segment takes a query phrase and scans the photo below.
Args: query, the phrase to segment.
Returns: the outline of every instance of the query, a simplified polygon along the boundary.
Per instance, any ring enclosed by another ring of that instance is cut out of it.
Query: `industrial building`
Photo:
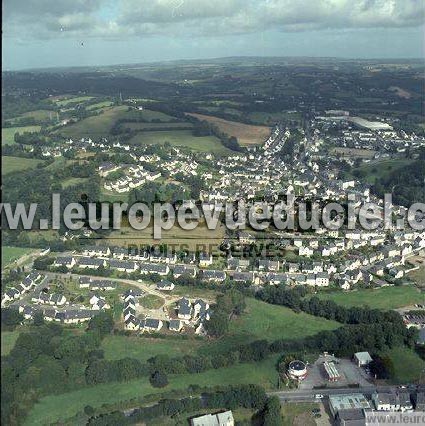
[[[226,411],[221,413],[213,414],[208,414],[194,418],[190,420],[192,426],[234,426],[234,420],[233,416],[232,411]]]
[[[335,417],[340,410],[366,409],[371,408],[370,404],[364,395],[360,393],[356,394],[352,394],[330,395],[329,398],[329,404],[331,413]]]
[[[325,372],[329,382],[334,382],[341,378],[340,374],[337,369],[335,365],[332,361],[328,362],[324,362],[323,367],[324,365]]]
[[[368,352],[358,352],[354,354],[354,360],[359,367],[363,366],[367,366],[371,361],[372,363],[372,358]]]
[[[366,424],[365,413],[364,409],[345,409],[339,411],[336,416],[335,425],[340,426],[363,426]]]

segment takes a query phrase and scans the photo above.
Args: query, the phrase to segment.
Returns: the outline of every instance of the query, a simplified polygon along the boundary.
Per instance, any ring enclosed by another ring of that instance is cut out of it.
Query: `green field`
[[[291,309],[280,306],[268,304],[251,298],[246,298],[247,306],[246,312],[238,318],[231,321],[228,335],[209,345],[201,349],[201,352],[210,352],[216,350],[223,350],[258,339],[266,339],[270,341],[281,339],[297,339],[312,335],[324,330],[332,330],[342,326],[337,322],[315,317],[311,315],[303,313],[296,313]]]
[[[301,120],[301,114],[297,112],[298,113],[289,113],[285,111],[279,112],[268,112],[256,111],[248,114],[248,119],[255,124],[262,125],[272,125],[283,120],[288,120],[300,122]]]
[[[351,170],[351,175],[354,170],[357,170],[363,174],[362,180],[370,184],[374,184],[377,177],[378,178],[384,178],[388,176],[391,172],[409,164],[413,160],[405,159],[392,159],[388,160],[384,160],[362,165],[356,169]]]
[[[101,345],[105,352],[105,357],[109,359],[118,359],[126,357],[133,357],[144,361],[158,354],[176,357],[191,353],[211,354],[226,351],[240,344],[245,344],[258,339],[267,339],[271,341],[279,339],[300,338],[318,333],[323,330],[332,330],[338,328],[340,324],[334,321],[314,317],[304,313],[296,313],[287,308],[268,304],[248,297],[246,312],[238,318],[231,320],[229,334],[219,339],[210,341],[202,338],[191,336],[184,338],[180,336],[168,336],[164,339],[132,336],[107,336]]]
[[[315,426],[316,424],[312,414],[312,409],[319,409],[319,404],[315,403],[283,403],[281,411],[283,419],[283,426],[303,425],[304,426]]]
[[[133,109],[129,111],[127,106],[115,106],[117,107],[105,108],[103,109],[103,113],[94,116],[88,117],[76,123],[65,126],[58,130],[57,132],[67,137],[79,138],[84,137],[95,137],[108,136],[111,129],[117,120],[122,119],[133,119],[142,118],[149,121],[154,119],[164,121],[168,121],[175,118],[159,112],[147,110],[140,111]]]
[[[32,249],[18,247],[2,246],[1,262],[2,268],[13,262],[21,257],[26,254],[31,253]]]
[[[173,121],[171,120],[176,120],[176,117],[171,116],[167,114],[157,111],[147,109],[143,109],[142,111],[137,110],[137,112],[142,119],[147,121],[152,122],[153,120],[163,122],[163,123]]]
[[[410,286],[386,287],[379,289],[366,289],[354,291],[348,293],[344,292],[322,292],[317,294],[318,298],[331,300],[343,306],[355,306],[359,307],[366,306],[373,308],[386,310],[393,309],[418,303],[425,303],[425,293],[421,293],[414,285],[408,285]]]
[[[1,162],[2,168],[2,176],[12,172],[20,170],[24,170],[37,167],[37,165],[44,162],[41,160],[27,158],[8,156],[2,156]]]
[[[390,350],[384,354],[390,357],[393,362],[394,368],[394,376],[392,379],[393,382],[402,384],[409,383],[416,383],[420,378],[424,379],[425,365],[425,361],[418,356],[413,350],[406,347],[397,347]]]
[[[123,128],[128,128],[132,130],[140,131],[149,130],[153,131],[158,130],[158,131],[170,128],[173,129],[179,129],[181,128],[186,130],[193,127],[193,123],[183,122],[169,122],[165,123],[163,122],[159,123],[153,122],[127,122],[123,124]]]
[[[184,339],[178,336],[167,336],[167,338],[151,338],[147,337],[110,335],[106,337],[102,343],[102,348],[105,353],[105,358],[110,359],[121,359],[126,357],[135,358],[145,361],[157,355],[168,355],[172,357],[178,357],[193,353],[204,343],[202,339],[198,339],[192,338]]]
[[[75,186],[81,184],[87,183],[89,180],[89,178],[70,178],[63,181],[62,182],[62,188],[67,188],[71,186]]]
[[[124,383],[117,383],[103,384],[79,390],[58,395],[52,395],[41,398],[31,411],[24,424],[29,425],[38,425],[47,424],[71,417],[79,411],[83,410],[86,405],[90,405],[96,409],[104,404],[109,404],[141,397],[145,395],[155,394],[174,389],[185,389],[191,385],[208,386],[245,384],[258,384],[270,390],[276,386],[278,377],[275,366],[278,356],[273,356],[262,362],[253,364],[241,364],[231,367],[212,370],[197,374],[185,374],[174,376],[169,376],[169,385],[161,389],[151,387],[147,378],[132,381]]]
[[[425,266],[420,266],[419,269],[411,272],[407,275],[410,279],[414,281],[417,285],[421,287],[425,287]]]
[[[79,102],[83,102],[88,100],[93,99],[93,96],[79,96],[75,97],[70,97],[68,98],[55,101],[56,105],[61,106],[66,106],[69,104],[71,104]]]
[[[38,109],[38,110],[31,111],[23,113],[16,117],[7,120],[8,122],[13,123],[17,120],[24,118],[32,118],[36,121],[42,123],[52,121],[56,119],[56,112],[54,111],[46,110],[42,109]]]
[[[10,144],[14,144],[14,136],[17,132],[21,134],[25,132],[38,132],[41,128],[41,126],[36,125],[34,126],[26,126],[16,127],[2,128],[2,134],[1,139],[2,145]]]
[[[145,308],[148,309],[158,309],[164,305],[164,299],[163,299],[158,296],[150,294],[147,295],[139,299],[139,304]]]
[[[117,120],[128,116],[127,107],[125,106],[119,106],[108,109],[105,109],[103,113],[98,115],[86,118],[76,123],[65,126],[58,130],[57,132],[67,137],[79,138],[86,137],[95,137],[108,136],[111,128]]]
[[[8,355],[14,346],[17,339],[20,333],[17,331],[2,331],[1,334],[1,356],[5,356]]]
[[[176,130],[174,131],[160,131],[142,132],[134,136],[129,142],[131,145],[140,145],[163,144],[167,142],[174,146],[186,147],[201,152],[208,152],[220,154],[228,154],[233,152],[223,146],[220,140],[214,136],[207,136],[197,137],[193,136],[190,130]]]
[[[104,108],[109,107],[113,104],[111,101],[103,101],[94,104],[88,105],[86,109],[88,110],[92,110]]]

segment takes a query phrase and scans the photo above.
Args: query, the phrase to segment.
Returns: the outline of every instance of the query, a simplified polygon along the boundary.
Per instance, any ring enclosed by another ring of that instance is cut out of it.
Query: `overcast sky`
[[[146,62],[179,59],[195,59],[230,56],[327,56],[359,58],[424,58],[424,0],[159,0],[3,0],[3,69],[20,69],[37,67],[95,65]]]

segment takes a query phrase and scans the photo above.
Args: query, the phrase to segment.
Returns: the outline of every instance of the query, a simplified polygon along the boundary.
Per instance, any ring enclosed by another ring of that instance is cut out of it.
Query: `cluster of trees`
[[[135,188],[130,191],[129,196],[129,206],[140,201],[149,205],[156,202],[168,202],[172,203],[183,200],[188,199],[189,191],[185,187],[171,183],[165,184],[154,182],[148,182],[139,189]]]
[[[271,396],[267,401],[265,405],[263,412],[263,426],[279,426],[283,425],[283,421],[281,411],[281,405],[279,399],[275,396]]]
[[[85,334],[76,336],[64,335],[60,326],[56,324],[45,325],[42,322],[29,333],[21,333],[13,350],[4,360],[4,391],[6,396],[2,413],[5,420],[24,415],[36,398],[52,392],[58,393],[84,386],[115,381],[126,381],[146,376],[154,386],[167,386],[167,374],[199,373],[207,370],[231,366],[237,363],[252,362],[259,362],[274,353],[298,353],[328,351],[334,352],[339,356],[350,356],[355,352],[365,350],[375,353],[380,353],[391,347],[406,345],[413,347],[415,340],[415,332],[407,329],[388,313],[377,313],[363,309],[359,311],[357,317],[347,313],[347,324],[334,331],[324,331],[307,338],[295,338],[271,342],[260,340],[235,347],[214,355],[188,355],[178,358],[170,358],[166,355],[156,356],[144,363],[136,359],[105,360],[99,347],[102,337],[110,333],[113,327],[113,321],[108,313],[102,313],[92,319]],[[233,290],[223,295],[218,303],[228,319],[233,315],[241,313],[246,305],[242,293]],[[301,290],[291,291],[283,294],[280,288],[274,296],[274,302],[278,301],[294,307],[300,298]],[[6,324],[12,326],[22,320],[6,309],[2,315]],[[274,419],[272,404],[267,414]],[[324,310],[322,315],[329,316]]]
[[[424,187],[425,177],[425,148],[421,148],[419,155],[419,158],[412,162],[412,163],[394,170],[387,175],[376,179],[375,183],[371,188],[376,195],[382,198],[386,192],[392,194],[394,203],[408,207],[414,203],[419,202],[424,202],[425,198],[425,191]]]
[[[394,376],[394,366],[393,362],[391,358],[387,356],[382,356],[374,355],[372,361],[369,365],[371,373],[375,378],[380,379],[388,379]]]
[[[61,208],[72,202],[80,202],[82,193],[87,194],[89,200],[98,200],[100,191],[99,179],[97,175],[91,175],[91,167],[84,164],[78,165],[76,164],[66,168],[62,168],[48,169],[44,168],[28,170],[21,170],[17,172],[9,174],[3,177],[3,202],[11,203],[13,209],[17,203],[25,202],[27,208],[31,202],[38,204],[34,217],[33,227],[38,225],[40,218],[51,218],[52,193],[59,193],[61,197]],[[71,177],[84,177],[86,176],[91,178],[82,183],[64,188],[60,182]],[[22,230],[22,223],[20,222],[17,229]],[[1,219],[5,219],[3,211]]]
[[[244,149],[240,146],[238,141],[235,136],[230,136],[219,129],[217,125],[204,120],[199,120],[193,117],[190,118],[194,124],[193,135],[196,136],[208,136],[212,135],[217,137],[221,142],[224,146],[231,150],[236,151],[243,151]]]
[[[382,324],[389,323],[396,327],[396,326],[405,328],[400,315],[394,311],[382,311],[374,309],[355,307],[344,307],[330,300],[322,300],[316,297],[305,298],[308,291],[305,287],[298,287],[294,289],[288,289],[284,286],[269,286],[261,289],[256,295],[257,298],[268,303],[286,306],[297,312],[302,311],[312,315],[317,316],[347,324],[373,324],[378,323]]]
[[[17,325],[21,324],[24,319],[23,315],[16,309],[14,309],[9,307],[7,308],[2,308],[1,311],[1,324],[2,330],[13,330]]]
[[[118,411],[90,418],[89,424],[96,426],[104,426],[114,424],[126,425],[125,424],[145,423],[161,417],[173,417],[180,414],[187,413],[192,413],[204,409],[222,409],[224,406],[227,409],[235,409],[241,407],[257,410],[264,415],[267,420],[264,424],[269,426],[282,424],[270,422],[276,412],[276,403],[272,398],[268,399],[263,389],[256,385],[241,385],[225,387],[214,391],[203,392],[200,397],[191,397],[180,399],[165,399],[153,405],[136,409],[130,416],[125,416],[122,412]]]
[[[235,289],[233,289],[217,297],[217,302],[212,308],[212,314],[210,320],[205,323],[208,334],[214,337],[219,337],[225,334],[229,328],[229,323],[233,315],[240,315],[244,310],[246,306],[245,297],[241,292]]]
[[[84,372],[87,366],[103,356],[103,352],[99,348],[102,338],[111,328],[112,319],[108,313],[102,313],[91,321],[87,332],[80,335],[73,335],[65,332],[59,324],[46,324],[38,318],[28,332],[21,333],[9,355],[2,357],[1,382],[2,399],[1,404],[1,418],[3,424],[20,424],[28,411],[39,397],[54,393],[61,393],[86,386]],[[22,321],[21,314],[12,309],[2,309],[2,326],[14,325]]]
[[[14,140],[16,144],[31,145],[42,144],[46,144],[48,140],[45,136],[43,136],[38,132],[23,132],[22,134],[18,132],[14,136]]]

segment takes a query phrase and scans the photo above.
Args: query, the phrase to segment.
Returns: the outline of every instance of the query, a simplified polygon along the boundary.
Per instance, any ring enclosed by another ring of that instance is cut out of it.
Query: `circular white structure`
[[[302,361],[298,360],[294,360],[289,363],[288,370],[288,374],[292,379],[299,380],[303,380],[307,375],[307,371],[306,364]]]

